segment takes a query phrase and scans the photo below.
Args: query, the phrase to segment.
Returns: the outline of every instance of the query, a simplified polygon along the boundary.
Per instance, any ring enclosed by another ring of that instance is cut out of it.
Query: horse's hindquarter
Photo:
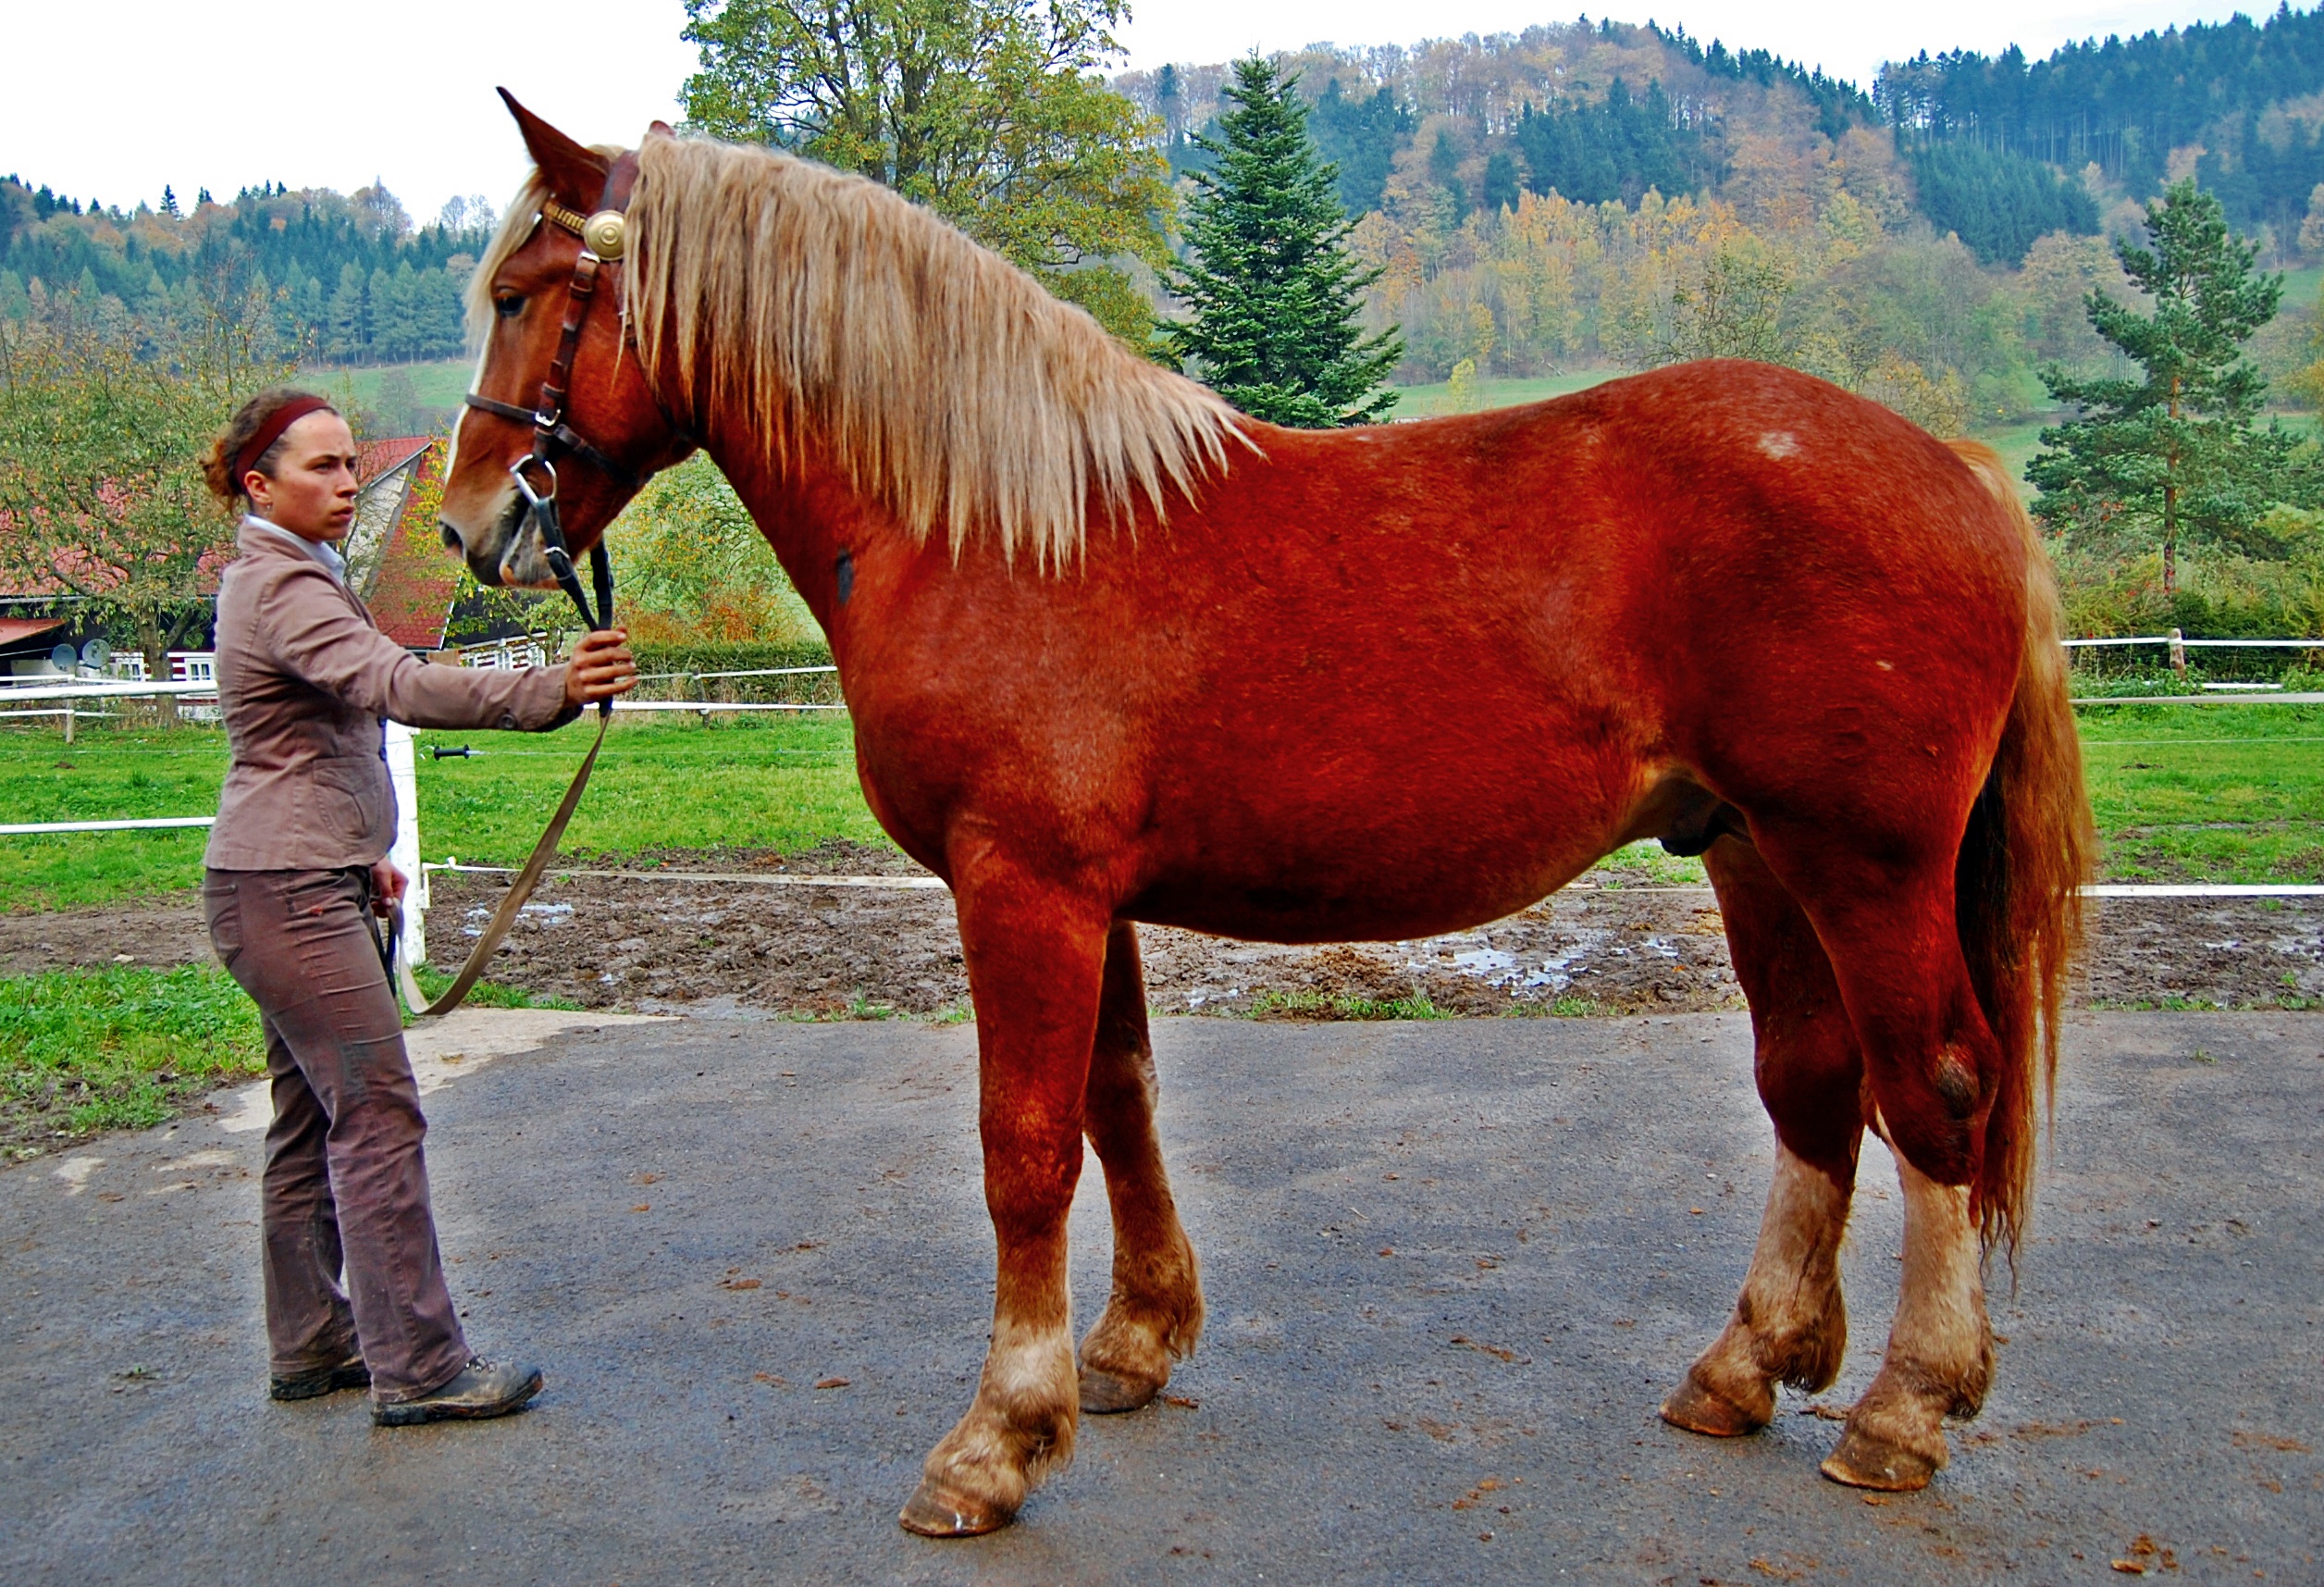
[[[1604,388],[1599,409],[1618,490],[1615,515],[1650,523],[1631,614],[1652,636],[1650,657],[1671,750],[1700,780],[1761,823],[1847,824],[1876,847],[1942,846],[1947,859],[1996,745],[2017,685],[2026,624],[2028,550],[2016,522],[1952,452],[1886,409],[1806,376],[1764,366],[1722,362],[1687,366]]]
[[[1992,676],[2013,675],[2019,606],[1963,669],[1961,625],[1997,610],[1978,559],[1952,543],[1891,484],[1913,462],[1869,453],[1935,443],[1819,383],[1745,366],[1712,366],[1774,387],[1724,397],[1699,370],[1618,383],[1578,399],[1452,421],[1327,434],[1265,431],[1265,460],[1238,455],[1228,477],[1136,540],[1097,530],[1083,565],[1060,578],[946,559],[890,621],[913,634],[937,678],[849,680],[874,807],[915,852],[954,849],[967,833],[1056,874],[1090,876],[1125,916],[1286,941],[1418,935],[1496,918],[1562,885],[1615,843],[1651,830],[1659,794],[1681,778],[1743,800],[1924,728],[1929,690],[1973,695],[1970,715],[1994,714]]]

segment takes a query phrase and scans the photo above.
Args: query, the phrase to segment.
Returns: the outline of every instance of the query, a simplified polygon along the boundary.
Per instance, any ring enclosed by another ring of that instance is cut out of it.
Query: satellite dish
[[[71,644],[60,643],[52,649],[49,658],[52,664],[69,673],[78,661],[78,652]]]
[[[106,667],[112,657],[112,647],[102,638],[90,639],[80,648],[80,658],[82,663],[101,671]]]

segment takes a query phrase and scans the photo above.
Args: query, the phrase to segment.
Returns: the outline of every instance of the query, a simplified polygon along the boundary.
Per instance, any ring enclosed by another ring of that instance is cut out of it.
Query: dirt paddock
[[[688,1005],[743,1007],[812,1017],[936,1016],[966,1008],[968,994],[950,896],[943,890],[651,880],[649,869],[793,877],[918,873],[892,850],[834,842],[807,853],[668,851],[632,863],[641,876],[550,876],[488,973],[492,980],[594,1009],[683,1011]],[[1156,926],[1141,930],[1150,1003],[1157,1012],[1325,1019],[1433,1010],[1451,1015],[1680,1013],[1741,1009],[1714,897],[1706,889],[1635,887],[1600,871],[1528,910],[1477,930],[1421,941],[1296,948],[1241,943]],[[2324,999],[2324,899],[2095,899],[2091,960],[2077,1002],[2091,1008],[2298,1008]],[[211,959],[197,901],[188,897],[136,907],[0,917],[0,973],[129,961],[157,965]],[[458,961],[506,886],[502,875],[437,874],[428,924],[431,956],[439,966]]]

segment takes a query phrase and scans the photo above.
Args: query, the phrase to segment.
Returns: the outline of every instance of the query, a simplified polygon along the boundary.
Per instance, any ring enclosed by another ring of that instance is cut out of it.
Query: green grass
[[[169,1117],[179,1103],[215,1087],[265,1072],[264,1048],[256,1010],[222,969],[192,964],[170,969],[122,967],[0,978],[0,1141],[12,1155],[25,1155],[38,1144],[102,1129],[147,1127]]]
[[[1657,840],[1650,839],[1626,846],[1602,859],[1596,868],[1595,883],[1607,889],[1706,886],[1710,878],[1700,858],[1669,855]]]
[[[606,856],[667,847],[808,848],[835,836],[884,844],[855,779],[850,725],[835,714],[791,718],[770,714],[741,719],[618,719],[562,847],[571,854]],[[88,730],[68,750],[53,728],[0,731],[0,821],[26,822],[213,813],[227,763],[223,735],[191,725],[173,729]],[[420,832],[426,858],[486,864],[520,864],[564,790],[595,727],[579,723],[552,734],[428,732],[419,735]],[[0,913],[92,906],[198,886],[205,830],[0,837]],[[473,747],[476,759],[430,760],[429,744]]]
[[[568,852],[612,856],[672,848],[772,848],[789,852],[836,837],[885,846],[888,842],[865,805],[855,773],[851,725],[836,713],[789,717],[770,713],[740,720],[678,716],[640,723],[618,720],[562,846]],[[453,853],[465,863],[521,863],[575,770],[594,726],[580,722],[556,734],[420,733],[421,842],[431,861]],[[474,747],[476,759],[430,761],[428,746]]]
[[[582,1005],[562,997],[536,995],[524,989],[481,980],[473,985],[461,1006],[503,1009],[545,1009],[575,1010]],[[413,967],[414,978],[425,997],[432,1000],[446,991],[456,978],[454,973],[426,963]],[[408,1028],[418,1016],[409,1010],[404,1010],[404,1024]]]
[[[2108,842],[2107,874],[2119,880],[2324,882],[2324,707],[2160,705],[2086,706],[2079,711],[2097,823]],[[726,847],[798,850],[835,837],[884,845],[855,779],[849,724],[838,717],[618,720],[563,848],[584,860]],[[31,821],[207,813],[215,809],[226,747],[214,729],[92,729],[68,750],[52,727],[0,730],[0,820]],[[521,862],[586,749],[586,724],[550,735],[424,732],[419,774],[422,847],[428,859],[508,866]],[[204,835],[196,830],[0,838],[0,913],[96,906],[196,886]],[[1651,843],[1630,846],[1603,862],[1601,884],[1641,886],[1701,885],[1700,862],[1671,858]],[[428,744],[473,747],[476,759],[429,760]]]
[[[377,408],[382,378],[393,368],[410,376],[416,402],[425,407],[451,408],[461,406],[473,375],[474,364],[465,358],[409,364],[347,368],[317,367],[301,371],[298,379],[329,396],[365,407]]]
[[[2159,706],[2140,704],[2080,708],[2089,793],[2105,846],[2105,874],[2117,880],[2312,884],[2324,880],[2324,708],[2306,706]]]
[[[1383,999],[1308,992],[1286,992],[1264,991],[1249,1005],[1250,1019],[1301,1019],[1317,1021],[1441,1020],[1456,1017],[1438,1009],[1425,995]]]
[[[1477,381],[1473,402],[1476,409],[1490,409],[1535,403],[1581,391],[1621,376],[1626,372],[1616,369],[1591,369],[1548,377],[1527,378],[1486,378]],[[1436,383],[1393,389],[1398,400],[1392,417],[1402,419],[1435,416],[1452,412],[1450,382]]]
[[[222,1085],[257,1077],[266,1070],[257,1010],[226,971],[195,963],[166,969],[132,965],[0,978],[0,1154],[24,1158],[59,1142],[102,1130],[145,1128],[165,1122],[188,1101]],[[572,1002],[484,981],[472,988],[467,1003],[490,1008],[576,1008]],[[452,976],[422,965],[416,978],[431,998],[450,986]]]
[[[77,744],[65,746],[55,727],[20,728],[0,733],[0,822],[19,823],[215,814],[228,755],[222,733],[192,726],[169,729],[105,729],[82,727]],[[197,886],[206,828],[124,833],[0,837],[0,913],[83,906]]]

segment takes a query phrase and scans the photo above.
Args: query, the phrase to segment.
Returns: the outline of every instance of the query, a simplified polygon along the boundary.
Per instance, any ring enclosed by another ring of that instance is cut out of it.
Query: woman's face
[[[350,428],[339,415],[320,411],[302,416],[288,428],[272,477],[253,469],[243,477],[253,513],[280,527],[312,540],[333,540],[345,537],[352,524],[357,497],[356,453]]]

